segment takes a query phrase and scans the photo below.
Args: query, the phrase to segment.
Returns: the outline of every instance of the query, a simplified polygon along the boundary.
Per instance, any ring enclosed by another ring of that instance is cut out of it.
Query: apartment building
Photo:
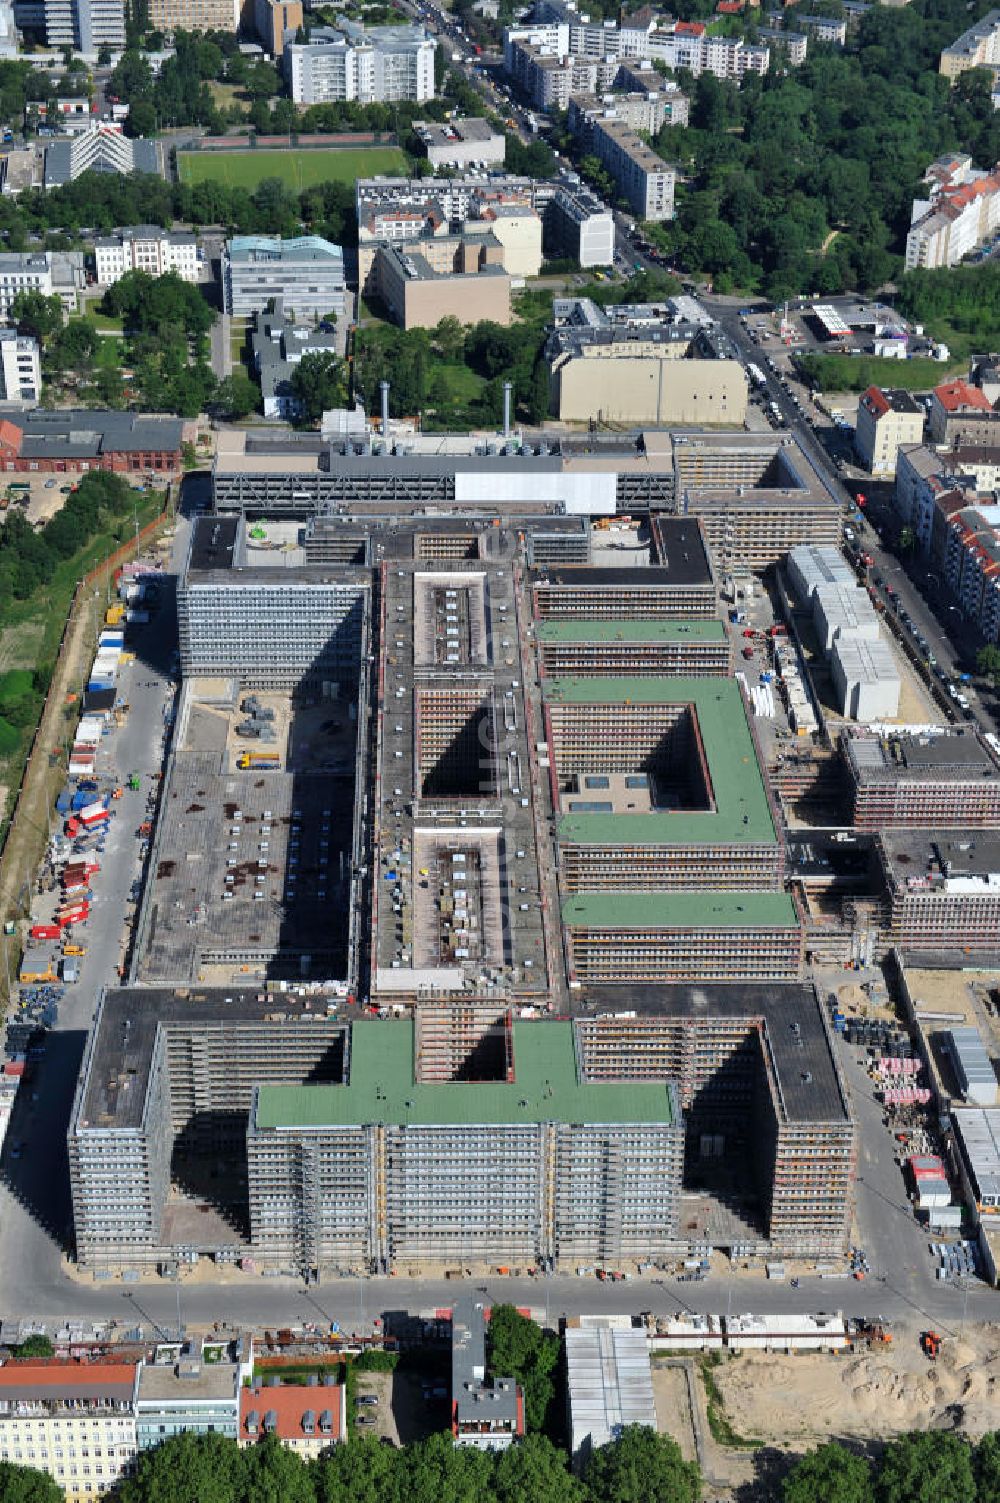
[[[225,243],[222,260],[222,279],[225,310],[230,314],[243,317],[265,310],[271,300],[281,299],[287,312],[299,318],[319,319],[331,313],[338,317],[343,315],[345,307],[344,257],[341,248],[318,236],[309,235],[286,240],[268,236],[238,236]]]
[[[732,38],[710,34],[704,22],[676,21],[670,27],[652,32],[649,39],[648,56],[655,62],[660,62],[672,70],[685,69],[697,77],[706,72],[739,83],[749,74],[766,75],[770,64],[770,52],[767,46],[747,44],[742,38]]]
[[[14,329],[0,329],[0,400],[34,406],[39,402],[41,393],[41,370],[39,344],[34,337],[21,335]]]
[[[157,226],[139,226],[120,230],[109,236],[98,237],[95,241],[95,267],[97,284],[101,286],[110,286],[130,271],[142,271],[156,278],[174,270],[185,282],[197,283],[199,279],[199,261],[197,237],[190,233],[166,231]]]
[[[882,389],[872,386],[862,396],[859,402],[855,434],[855,448],[866,469],[875,476],[895,476],[898,452],[901,446],[919,444],[923,435],[924,411],[909,392],[896,389]]]
[[[942,447],[957,448],[964,444],[987,445],[1000,443],[1000,412],[995,410],[983,389],[961,379],[940,384],[932,391],[928,419],[928,433],[932,442]]]
[[[612,211],[590,190],[581,184],[561,186],[550,205],[546,219],[546,228],[559,252],[576,260],[582,268],[611,266],[614,262],[615,229]]]
[[[784,26],[769,25],[756,28],[758,41],[767,47],[773,54],[781,53],[786,57],[789,65],[793,67],[799,66],[805,61],[808,51],[808,36],[804,33],[785,29]]]
[[[953,43],[942,51],[939,64],[939,72],[953,82],[964,72],[979,68],[1000,69],[1000,11],[994,9],[969,28]]]
[[[731,667],[730,645],[721,621],[650,620],[591,620],[579,618],[559,618],[539,621],[534,628],[541,667],[545,673],[555,677],[587,675],[616,675],[646,677],[726,677]]]
[[[614,86],[628,95],[639,93],[658,100],[661,113],[660,124],[688,125],[690,117],[690,100],[675,83],[664,78],[663,74],[647,58],[635,62],[621,61]]]
[[[515,61],[515,48],[530,49],[538,56],[560,61],[569,58],[607,62],[620,61],[630,65],[641,61],[661,62],[670,70],[685,69],[697,76],[705,72],[739,82],[750,72],[765,75],[769,65],[769,48],[747,44],[743,39],[712,35],[702,22],[676,21],[657,28],[652,21],[648,25],[620,26],[589,23],[577,14],[568,14],[566,18],[534,21],[504,30],[504,58],[506,70],[517,78],[517,69],[530,65]],[[582,92],[594,92],[592,85]]]
[[[882,940],[906,952],[956,953],[966,957],[995,955],[1000,938],[1000,839],[995,832],[977,831],[971,840],[963,832],[924,830],[881,832],[875,841],[886,894]]]
[[[588,146],[607,170],[632,210],[638,217],[651,221],[665,221],[674,218],[674,192],[676,180],[676,169],[665,162],[625,122],[613,117],[601,116],[590,120],[586,138]]]
[[[260,383],[263,410],[265,417],[293,420],[303,415],[303,402],[292,387],[292,377],[298,364],[308,353],[337,352],[337,334],[297,324],[284,314],[282,303],[279,298],[270,312],[256,314],[249,336],[253,369]]]
[[[401,1265],[527,1261],[551,1268],[652,1256],[676,1243],[684,1129],[670,1083],[589,1083],[578,1074],[571,1022],[513,1023],[513,1076],[423,1081],[411,1021],[357,1022],[352,1027],[349,1080],[335,1088],[259,1089],[255,1095],[247,1135],[252,1241],[263,1263],[304,1267],[349,1266],[390,1270]]]
[[[841,1255],[849,1238],[858,1142],[821,1002],[812,986],[783,984],[636,986],[625,1001],[612,986],[587,990],[589,1015],[577,1022],[578,1052],[587,1079],[674,1080],[686,1126],[685,1172],[696,1180],[721,1159],[739,1170],[745,1200],[755,1198],[758,1235],[775,1256]]]
[[[587,134],[592,120],[601,118],[618,120],[632,129],[653,136],[666,123],[670,122],[672,98],[669,93],[644,90],[630,93],[618,92],[599,96],[592,93],[576,93],[569,101],[569,127],[575,134]],[[676,90],[678,99],[685,98]]]
[[[901,447],[898,455],[894,506],[901,520],[913,529],[920,551],[938,567],[943,566],[948,544],[949,524],[956,512],[976,503],[978,488],[993,488],[992,481],[1000,482],[1000,450],[966,448],[946,455],[924,444]]]
[[[303,24],[304,14],[302,0],[255,0],[253,13],[255,31],[266,52],[277,60],[283,57],[286,38],[290,41],[294,39]]]
[[[996,828],[1000,823],[1000,761],[972,727],[937,734],[845,735],[839,744],[851,791],[851,822],[856,828],[869,830],[901,828]]]
[[[928,185],[929,198],[914,200],[905,253],[905,269],[948,267],[956,265],[975,248],[989,240],[1000,228],[1000,166],[988,172],[973,168],[971,156],[954,155],[938,159],[928,170],[923,181]]]
[[[544,111],[566,110],[572,98],[582,94],[591,95],[612,87],[618,71],[617,58],[585,57],[555,53],[526,39],[517,39],[510,43],[508,72],[529,97],[537,108]]]
[[[421,102],[435,97],[434,74],[435,41],[421,26],[383,26],[368,30],[345,21],[338,30],[318,28],[311,32],[308,43],[288,43],[282,54],[293,101],[303,105],[354,100],[361,104],[407,100]]]
[[[1000,505],[965,506],[953,514],[948,525],[948,537],[944,560],[944,573],[951,590],[959,600],[962,613],[976,624],[987,642],[1000,641]]]
[[[234,675],[246,686],[264,688],[278,684],[291,687],[304,681],[347,683],[356,677],[367,609],[368,579],[366,572],[350,568],[331,570],[309,565],[294,571],[257,566],[246,552],[245,533],[234,518],[205,518],[196,527],[178,595],[179,644],[184,677]]]
[[[336,1374],[328,1373],[303,1386],[291,1381],[283,1382],[279,1375],[269,1378],[266,1384],[260,1375],[241,1389],[239,1439],[241,1446],[252,1446],[268,1436],[276,1438],[282,1446],[306,1461],[314,1460],[332,1447],[348,1440],[347,1405],[347,1384],[338,1382]]]
[[[486,1321],[483,1306],[470,1298],[459,1303],[452,1312],[452,1434],[455,1445],[485,1451],[505,1450],[525,1433],[524,1392],[512,1377],[487,1376],[486,1343]]]
[[[135,1362],[53,1360],[42,1362],[9,1362],[0,1367],[0,1460],[47,1473],[65,1493],[66,1503],[92,1503],[112,1488],[133,1463],[137,1449],[135,1407],[139,1368]]]

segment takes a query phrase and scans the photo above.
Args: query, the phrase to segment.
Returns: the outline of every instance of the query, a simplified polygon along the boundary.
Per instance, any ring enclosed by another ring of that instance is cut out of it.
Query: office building
[[[184,677],[235,677],[248,688],[293,687],[305,682],[317,685],[352,682],[357,674],[367,609],[368,581],[366,573],[349,567],[336,570],[306,565],[295,570],[270,566],[274,554],[257,547],[234,518],[203,518],[194,529],[185,571],[178,593],[179,645]]]
[[[169,31],[180,29],[196,32],[201,31],[218,31],[236,33],[240,19],[239,0],[150,0],[149,16],[151,25],[158,29]]]
[[[347,1266],[389,1269],[412,1264],[525,1261],[558,1268],[589,1259],[612,1262],[655,1255],[675,1243],[684,1132],[670,1083],[589,1083],[578,1073],[572,1024],[563,1022],[514,1023],[510,1031],[511,1068],[502,1075],[424,1082],[410,1022],[358,1022],[351,1029],[349,1079],[337,1087],[258,1088],[251,1109],[247,1140],[252,1240],[263,1262],[306,1267]]]
[[[283,57],[286,39],[291,42],[303,26],[304,14],[302,0],[255,0],[253,13],[255,31],[265,51],[277,60]]]
[[[452,1312],[452,1368],[451,1391],[452,1433],[455,1446],[487,1451],[505,1450],[525,1433],[524,1393],[512,1377],[487,1376],[486,1345],[486,1322],[483,1306],[470,1298],[459,1302]]]
[[[252,1446],[268,1436],[276,1438],[282,1446],[306,1461],[311,1461],[348,1439],[347,1408],[347,1384],[338,1382],[336,1374],[328,1373],[303,1386],[293,1381],[281,1381],[280,1373],[265,1380],[259,1376],[241,1390],[239,1440],[242,1446]]]
[[[585,1328],[568,1322],[564,1335],[570,1456],[575,1470],[583,1470],[594,1449],[613,1443],[624,1426],[642,1425],[656,1431],[657,1421],[653,1390],[648,1337],[644,1330],[588,1324]]]
[[[317,320],[329,315],[342,316],[345,308],[344,260],[341,248],[318,236],[310,235],[287,240],[266,236],[238,236],[225,243],[222,260],[222,273],[224,304],[228,314],[241,317],[265,311],[270,301],[280,299],[286,311],[299,318]]]
[[[922,830],[880,832],[876,841],[886,895],[883,940],[908,953],[927,952],[960,954],[965,957],[995,956],[1000,936],[1000,841],[995,832],[978,831],[970,838],[954,830]]]
[[[89,59],[95,59],[99,50],[105,46],[118,53],[125,48],[125,25],[124,0],[44,0],[44,16],[46,43],[50,49],[70,48],[79,52]]]
[[[8,253],[0,253],[0,316],[8,319],[13,301],[23,292],[37,292],[44,296],[59,295],[67,312],[77,312],[80,291],[86,286],[83,254],[79,252],[64,253],[44,252]]]
[[[235,1441],[239,1436],[239,1415],[241,1392],[253,1375],[253,1340],[247,1336],[230,1343],[204,1341],[157,1347],[152,1361],[141,1364],[135,1400],[136,1443],[139,1451],[150,1449],[179,1434],[219,1434]]]
[[[843,1254],[849,1240],[857,1156],[857,1137],[821,1001],[812,987],[771,983],[764,985],[637,986],[626,993],[613,986],[588,989],[584,994],[590,1014],[577,1023],[578,1054],[587,1079],[670,1080],[676,1082],[686,1126],[685,1169],[690,1180],[703,1185],[722,1162],[738,1173],[744,1192],[741,1215],[714,1239],[784,1256],[826,1256]]]
[[[924,178],[930,197],[913,202],[910,231],[906,237],[905,269],[930,269],[957,265],[968,253],[991,239],[1000,227],[1000,166],[987,173],[972,167],[972,158],[966,155],[943,157],[931,165]]]
[[[855,434],[855,448],[866,469],[875,476],[894,476],[900,446],[920,444],[923,435],[924,411],[908,391],[893,389],[882,389],[872,386],[864,393],[859,401]]]
[[[109,236],[96,237],[94,246],[96,279],[99,286],[110,286],[130,271],[143,271],[155,278],[174,270],[185,282],[197,283],[199,279],[198,237],[190,233],[166,231],[157,226],[142,226],[123,229]]]
[[[139,173],[162,175],[162,162],[159,144],[153,140],[126,138],[119,127],[97,122],[87,130],[78,133],[71,139],[53,141],[45,147],[44,186],[48,188],[73,182],[85,172],[92,171],[128,176]]]
[[[566,185],[560,187],[548,209],[546,227],[559,254],[576,260],[582,268],[610,266],[614,264],[615,230],[613,215],[609,207],[584,185]]]
[[[176,473],[181,470],[183,423],[176,419],[97,409],[44,411],[40,409],[0,421],[0,468],[10,473],[82,473],[96,469],[128,474]]]
[[[713,621],[657,620],[590,620],[577,617],[539,621],[534,628],[540,663],[545,673],[558,677],[588,675],[724,677],[730,672],[730,646],[721,623]]]
[[[353,100],[361,104],[404,100],[420,102],[435,97],[434,72],[435,40],[420,26],[386,26],[367,29],[345,21],[338,30],[319,28],[312,31],[308,43],[286,43],[283,53],[286,75],[294,102],[304,105]]]
[[[412,128],[433,168],[448,167],[456,169],[502,165],[505,158],[506,138],[501,132],[495,131],[485,119],[456,116],[444,123],[415,121]]]
[[[848,735],[841,739],[841,751],[850,784],[852,804],[851,823],[859,829],[874,830],[904,827],[929,828],[993,828],[1000,825],[1000,763],[990,748],[971,727],[929,735],[901,732],[863,736]]]
[[[963,73],[972,69],[983,68],[994,70],[1000,69],[1000,11],[995,10],[988,13],[967,30],[953,43],[942,51],[939,66],[939,72],[953,82]]]
[[[34,406],[39,402],[41,393],[41,374],[40,353],[37,340],[31,336],[20,335],[14,329],[2,328],[0,332],[0,400]]]
[[[379,246],[375,257],[373,283],[392,318],[403,328],[434,328],[443,317],[454,317],[465,323],[486,319],[505,326],[511,322],[511,277],[503,263],[503,248],[493,234],[455,236],[418,242],[418,246]]]
[[[64,1492],[68,1503],[93,1503],[114,1486],[129,1469],[137,1453],[135,1400],[139,1369],[135,1362],[52,1360],[5,1363],[0,1369],[0,1460],[47,1473]]]

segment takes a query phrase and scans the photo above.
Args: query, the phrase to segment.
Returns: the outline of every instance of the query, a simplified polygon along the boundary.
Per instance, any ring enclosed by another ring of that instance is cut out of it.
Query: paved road
[[[210,362],[213,373],[220,381],[229,376],[231,369],[231,317],[223,313],[217,318],[210,331],[210,343],[211,347]]]

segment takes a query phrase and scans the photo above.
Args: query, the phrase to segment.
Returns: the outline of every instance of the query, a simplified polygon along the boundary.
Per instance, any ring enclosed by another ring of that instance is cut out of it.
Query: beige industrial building
[[[394,320],[404,328],[435,328],[442,318],[453,315],[464,324],[486,319],[507,326],[511,321],[511,277],[502,264],[503,249],[493,234],[472,237],[458,236],[420,242],[420,248],[379,246],[373,269],[375,288]]]
[[[747,387],[743,369],[737,360],[683,359],[683,345],[631,339],[605,344],[584,344],[574,352],[566,351],[558,356],[551,367],[552,411],[563,421],[585,421],[598,416],[604,421],[694,425],[717,424],[742,426],[746,417]]]
[[[363,293],[381,294],[376,263],[380,249],[393,247],[406,256],[417,252],[437,275],[441,275],[455,269],[459,244],[466,247],[461,253],[467,259],[477,247],[483,264],[495,264],[513,277],[538,276],[542,263],[542,219],[529,205],[497,204],[485,208],[481,218],[462,220],[456,233],[452,233],[447,222],[435,213],[416,213],[416,233],[387,235],[361,240],[358,247],[358,283]],[[475,321],[467,316],[463,322]]]

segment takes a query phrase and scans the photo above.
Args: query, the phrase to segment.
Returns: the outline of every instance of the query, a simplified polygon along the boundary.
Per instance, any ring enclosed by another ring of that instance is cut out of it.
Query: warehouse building
[[[883,939],[906,952],[931,951],[995,957],[1000,939],[1000,837],[993,831],[969,831],[967,836],[953,831],[914,830],[880,833],[876,841],[886,894],[886,908]]]
[[[575,1471],[584,1469],[593,1451],[616,1440],[624,1426],[641,1425],[657,1430],[648,1340],[645,1330],[603,1325],[581,1327],[568,1326],[564,1334],[570,1454]]]
[[[993,1223],[1000,1214],[1000,1107],[954,1108],[951,1113],[968,1197],[977,1215]]]
[[[258,1088],[251,1111],[247,1139],[252,1238],[258,1258],[278,1266],[362,1266],[389,1271],[400,1264],[528,1261],[545,1266],[652,1256],[676,1243],[683,1128],[670,1084],[589,1084],[577,1074],[572,1024],[563,1021],[513,1024],[513,1078],[423,1082],[415,1056],[411,1022],[356,1022],[351,1029],[349,1078],[337,1087]]]
[[[851,788],[852,808],[851,823],[860,829],[874,830],[904,827],[943,828],[994,828],[1000,825],[1000,765],[986,742],[970,727],[926,736],[902,731],[891,735],[845,735],[839,745]]]
[[[864,723],[892,720],[898,715],[901,686],[900,673],[891,649],[884,639],[866,640],[854,635],[846,636],[838,635],[834,643],[830,664],[838,707],[842,715]]]
[[[785,561],[787,576],[792,593],[801,604],[808,604],[812,601],[816,591],[822,585],[840,585],[853,588],[857,582],[857,576],[839,548],[830,546],[815,546],[806,544],[793,548]]]

